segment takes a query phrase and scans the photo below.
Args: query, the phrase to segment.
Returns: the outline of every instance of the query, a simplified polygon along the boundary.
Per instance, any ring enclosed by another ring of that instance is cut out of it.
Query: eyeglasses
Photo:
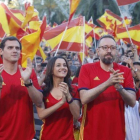
[[[117,49],[117,46],[110,46],[104,45],[106,46],[101,46],[97,48],[101,48],[105,51],[108,51],[109,48],[112,52],[113,51]]]

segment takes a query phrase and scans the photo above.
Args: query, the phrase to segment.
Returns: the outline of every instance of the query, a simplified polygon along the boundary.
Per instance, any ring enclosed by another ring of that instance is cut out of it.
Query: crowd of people
[[[36,56],[32,62],[28,57],[27,62],[27,68],[22,68],[18,63],[20,56],[22,46],[18,39],[14,37],[7,37],[2,40],[0,47],[0,55],[2,56],[3,62],[0,66],[0,140],[27,140],[38,139],[40,136],[40,140],[126,140],[140,140],[140,100],[140,58],[135,45],[130,44],[118,46],[116,43],[114,38],[110,35],[105,35],[98,40],[97,47],[94,46],[88,49],[88,56],[85,57],[82,64],[77,52],[70,52],[58,51],[55,57],[55,52],[52,51],[50,47],[46,47],[43,43],[42,47],[47,57],[45,61],[39,56]],[[33,110],[35,111],[42,123],[41,131],[39,128],[39,133],[35,133],[34,126],[34,121]],[[33,109],[33,103],[36,109]]]

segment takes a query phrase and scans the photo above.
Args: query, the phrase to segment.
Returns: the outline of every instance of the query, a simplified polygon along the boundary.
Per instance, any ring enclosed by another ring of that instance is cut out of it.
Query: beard
[[[102,59],[101,57],[101,60],[104,64],[109,65],[113,63],[114,59],[114,57],[110,54],[105,55]],[[106,56],[111,56],[107,58],[106,57]]]

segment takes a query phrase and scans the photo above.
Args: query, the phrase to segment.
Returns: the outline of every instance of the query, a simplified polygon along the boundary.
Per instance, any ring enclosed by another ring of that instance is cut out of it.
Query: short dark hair
[[[5,37],[2,41],[0,45],[0,48],[3,50],[5,46],[6,41],[10,40],[11,41],[17,41],[18,42],[20,46],[20,51],[22,48],[21,43],[20,42],[17,38],[13,36],[8,36],[10,37]]]
[[[133,62],[133,65],[139,65],[140,67],[140,62]]]
[[[114,40],[116,42],[113,36],[109,34],[107,35],[105,35],[100,38],[97,43],[97,47],[99,47],[99,45],[102,39],[106,38],[110,38]]]

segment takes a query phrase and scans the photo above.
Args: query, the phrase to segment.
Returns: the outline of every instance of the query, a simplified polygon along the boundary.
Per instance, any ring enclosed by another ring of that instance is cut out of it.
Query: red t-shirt
[[[72,79],[72,84],[78,84],[78,77],[74,77],[73,81]]]
[[[86,117],[83,134],[83,139],[86,140],[125,140],[125,131],[124,110],[124,102],[122,98],[115,88],[114,86],[110,86],[95,99],[89,103],[87,104]],[[103,70],[100,66],[100,61],[95,63],[83,65],[81,69],[80,74],[78,81],[79,90],[85,89],[87,90],[96,87],[106,81],[110,76],[110,72],[107,72]],[[131,72],[129,68],[114,63],[114,69],[116,70],[120,69],[120,72],[124,72],[124,80],[123,87],[127,89],[134,90],[133,80]],[[83,119],[85,118],[84,116]]]
[[[45,121],[42,127],[41,133],[40,138],[41,136],[41,140],[74,140],[73,131],[73,117],[71,113],[69,108],[69,104],[67,102],[64,104],[56,111],[51,115],[45,119]],[[47,98],[44,99],[45,103],[45,108],[48,108],[54,105],[60,101],[60,100],[55,99],[50,93]],[[79,99],[78,89],[76,85],[75,87],[73,84],[74,92],[73,91],[72,95],[74,99]]]
[[[28,94],[27,88],[24,86],[23,81],[21,78],[21,75],[19,69],[18,69],[16,73],[12,75],[9,74],[5,71],[2,72],[3,81],[3,85],[1,93],[0,104],[0,140],[32,140],[35,134],[34,124],[33,113],[33,104]],[[33,85],[38,89],[40,89],[36,76],[35,72],[33,71],[31,75],[31,78],[33,82]]]

